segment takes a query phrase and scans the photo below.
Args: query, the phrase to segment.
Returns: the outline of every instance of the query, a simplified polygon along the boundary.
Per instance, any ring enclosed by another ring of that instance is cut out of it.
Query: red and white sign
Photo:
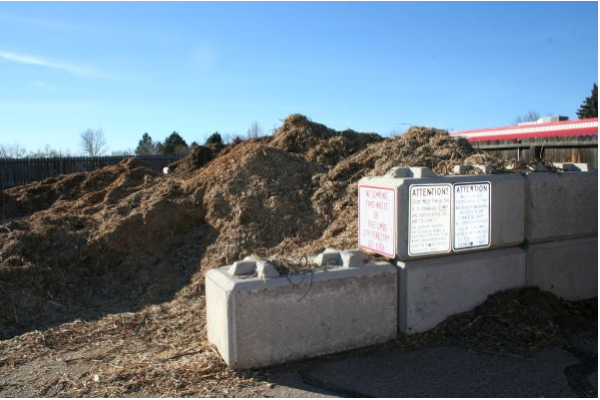
[[[396,220],[396,194],[394,189],[389,188],[360,185],[358,188],[359,212],[358,229],[359,247],[387,256],[392,258],[396,256],[396,234],[395,230]]]

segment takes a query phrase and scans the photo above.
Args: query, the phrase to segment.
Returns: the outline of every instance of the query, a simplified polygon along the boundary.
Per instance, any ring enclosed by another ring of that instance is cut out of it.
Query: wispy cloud
[[[101,105],[93,103],[72,101],[50,101],[48,102],[0,102],[0,112],[51,112],[55,113],[62,112],[68,113],[79,112],[95,112],[106,111]]]
[[[42,81],[33,81],[28,83],[29,86],[34,88],[41,89],[49,91],[56,92],[60,91],[60,88]]]
[[[57,29],[80,30],[79,26],[62,21],[53,20],[44,18],[38,18],[19,15],[12,14],[0,13],[0,21],[11,23],[21,24],[28,25],[36,27]]]
[[[63,71],[70,73],[74,75],[89,78],[101,78],[106,77],[106,74],[94,68],[69,62],[45,59],[39,57],[11,52],[4,52],[0,51],[0,58],[13,62],[30,65],[40,66]]]

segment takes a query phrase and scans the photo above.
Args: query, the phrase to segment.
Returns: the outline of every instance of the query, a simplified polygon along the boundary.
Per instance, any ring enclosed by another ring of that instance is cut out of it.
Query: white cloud
[[[105,77],[105,74],[93,68],[68,62],[44,59],[39,57],[10,52],[0,52],[0,58],[10,61],[23,64],[40,66],[64,71],[78,76],[90,78],[100,78]]]

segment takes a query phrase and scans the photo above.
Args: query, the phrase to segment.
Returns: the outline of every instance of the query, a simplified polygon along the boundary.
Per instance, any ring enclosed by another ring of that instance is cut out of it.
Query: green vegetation
[[[598,84],[594,83],[592,90],[591,96],[587,97],[579,108],[577,112],[577,116],[581,119],[590,118],[598,118],[598,100],[597,85]]]

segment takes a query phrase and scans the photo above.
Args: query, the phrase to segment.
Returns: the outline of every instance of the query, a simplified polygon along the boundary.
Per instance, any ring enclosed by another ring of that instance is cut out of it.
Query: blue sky
[[[33,151],[44,146],[78,151],[79,134],[87,128],[103,128],[111,151],[134,149],[145,131],[158,141],[177,130],[188,142],[202,142],[213,132],[244,135],[252,122],[257,120],[266,132],[274,128],[289,114],[300,113],[336,129],[352,129],[386,134],[405,131],[410,124],[432,126],[455,131],[511,124],[517,116],[531,109],[546,114],[563,114],[576,119],[575,112],[598,79],[598,2],[472,3],[24,3],[1,3],[0,13],[0,144],[18,142]]]

